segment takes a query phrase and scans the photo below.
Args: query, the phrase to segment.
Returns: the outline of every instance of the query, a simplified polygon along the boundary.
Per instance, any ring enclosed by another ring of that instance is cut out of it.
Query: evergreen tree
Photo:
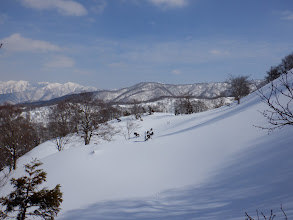
[[[45,188],[38,190],[38,186],[43,183],[46,179],[47,173],[41,169],[37,169],[42,163],[35,159],[29,164],[25,164],[25,171],[28,175],[16,179],[12,178],[11,183],[14,187],[15,190],[11,192],[8,196],[0,198],[0,204],[6,207],[5,211],[0,211],[0,217],[4,218],[9,217],[16,217],[17,220],[22,220],[27,219],[27,216],[39,216],[44,219],[53,220],[60,210],[59,206],[61,205],[62,201],[62,192],[60,191],[60,187],[59,183],[54,189],[50,190]],[[17,216],[9,216],[10,213],[15,214],[13,213],[17,212]]]

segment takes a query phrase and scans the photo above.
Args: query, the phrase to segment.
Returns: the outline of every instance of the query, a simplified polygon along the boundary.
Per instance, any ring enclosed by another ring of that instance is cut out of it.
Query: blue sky
[[[1,0],[0,15],[0,41],[4,44],[0,50],[0,81],[17,80],[25,80],[33,82],[40,82],[44,81],[65,83],[69,81],[104,89],[122,88],[141,82],[158,82],[174,84],[185,84],[203,82],[220,82],[226,80],[230,74],[237,75],[250,75],[251,79],[262,79],[271,66],[278,65],[283,57],[293,52],[293,0],[144,0]]]

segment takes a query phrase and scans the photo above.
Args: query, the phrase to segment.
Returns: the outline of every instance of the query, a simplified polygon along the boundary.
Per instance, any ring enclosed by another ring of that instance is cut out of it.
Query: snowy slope
[[[255,127],[254,125],[267,126],[267,121],[258,111],[266,108],[257,95],[252,94],[242,100],[242,104],[238,105],[234,104],[230,106],[192,115],[178,116],[163,113],[143,117],[143,121],[135,121],[140,127],[135,130],[141,134],[146,130],[153,128],[155,134],[152,140],[145,142],[142,137],[125,140],[124,135],[116,136],[114,141],[108,143],[92,141],[91,145],[85,147],[81,142],[75,141],[65,151],[57,152],[52,142],[47,142],[34,149],[19,160],[18,168],[13,174],[14,178],[24,174],[22,166],[33,158],[37,157],[44,163],[43,168],[48,174],[46,185],[51,188],[60,183],[62,187],[64,201],[62,205],[62,210],[57,218],[61,220],[98,219],[194,219],[224,220],[245,219],[244,212],[255,215],[255,208],[269,214],[271,207],[279,216],[279,208],[282,203],[290,220],[293,216],[293,158],[293,126],[285,127],[268,135],[267,131]],[[125,131],[125,125],[128,118],[123,118],[122,122],[111,122],[112,125]],[[0,196],[6,194],[12,189],[8,183],[0,192]]]

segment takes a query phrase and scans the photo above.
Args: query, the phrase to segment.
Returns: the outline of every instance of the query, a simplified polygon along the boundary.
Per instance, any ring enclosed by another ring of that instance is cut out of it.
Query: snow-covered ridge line
[[[143,83],[140,83],[130,87],[112,91],[104,90],[98,91],[94,93],[97,99],[101,99],[105,101],[109,101],[121,103],[130,103],[134,101],[144,102],[161,99],[169,97],[180,97],[188,95],[193,97],[202,98],[213,98],[221,96],[225,96],[229,95],[229,85],[225,82],[202,83],[186,84],[177,85],[157,83],[155,82],[147,82]],[[261,83],[261,80],[255,80],[251,87],[251,91],[255,90],[257,85]]]
[[[57,83],[42,82],[36,83],[29,83],[31,82],[20,80],[22,81],[8,81],[6,82],[0,81],[0,104],[7,102],[14,104],[26,102],[41,101],[45,101],[49,100],[70,94],[74,94],[84,92],[88,92],[97,91],[98,89],[94,87],[84,86],[71,82],[63,83],[65,84]]]
[[[133,103],[134,101],[143,102],[153,101],[169,97],[180,97],[188,95],[199,98],[212,98],[229,95],[229,87],[227,83],[223,82],[204,83],[184,84],[179,85],[165,84],[153,82],[147,82],[139,83],[133,86],[125,88],[113,90],[99,90],[93,87],[87,87],[74,83],[69,82],[64,84],[56,83],[50,83],[44,82],[33,84],[26,81],[15,81],[1,82],[0,80],[0,103],[9,102],[14,104],[18,103],[46,101],[50,100],[71,94],[77,94],[83,92],[94,92],[95,99],[100,99],[106,102],[127,103]],[[257,80],[250,86],[253,91],[261,81]]]

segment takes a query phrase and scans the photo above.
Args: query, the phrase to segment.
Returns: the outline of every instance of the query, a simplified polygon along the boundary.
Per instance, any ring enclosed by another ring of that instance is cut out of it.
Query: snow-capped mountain
[[[145,83],[140,83],[130,87],[112,91],[104,90],[99,91],[95,92],[95,96],[97,99],[101,99],[105,101],[122,102],[132,102],[135,100],[140,102],[143,101],[149,101],[154,100],[165,97],[174,97],[190,95],[191,96],[206,98],[210,98],[219,96],[227,91],[228,87],[227,83],[199,83],[183,85],[176,85],[166,84],[151,82],[147,82]]]
[[[27,81],[10,81],[4,82],[0,81],[0,104],[3,103],[8,102],[13,104],[20,103],[38,101],[44,101],[49,100],[60,97],[65,95],[78,93],[85,92],[96,91],[98,88],[84,86],[74,83],[70,82],[64,83],[66,84],[56,83],[41,82],[37,83],[31,83]]]
[[[133,86],[115,90],[99,90],[93,87],[85,87],[71,82],[63,84],[57,83],[48,83],[44,82],[35,84],[32,84],[26,81],[15,81],[1,82],[0,80],[0,104],[6,102],[15,103],[34,102],[45,101],[71,94],[75,94],[83,92],[94,92],[94,96],[96,99],[100,99],[106,102],[127,103],[132,103],[134,100],[138,102],[154,101],[169,97],[177,97],[186,96],[186,95],[198,98],[212,98],[229,95],[229,88],[228,84],[224,82],[204,83],[200,83],[177,85],[167,84],[152,82],[147,82],[139,83]],[[262,81],[256,81],[251,86],[251,90],[255,90],[257,84],[258,84]]]
[[[172,97],[189,96],[200,98],[213,98],[218,97],[224,95],[224,96],[229,95],[229,85],[225,82],[203,83],[199,83],[179,85],[166,84],[151,82],[144,83],[140,83],[130,87],[112,91],[105,90],[101,90],[94,93],[96,98],[106,101],[119,102],[125,103],[129,102],[133,102],[135,100],[139,102],[152,101],[168,97]],[[262,82],[259,80],[255,80],[251,85],[251,91],[255,90],[257,85]]]

